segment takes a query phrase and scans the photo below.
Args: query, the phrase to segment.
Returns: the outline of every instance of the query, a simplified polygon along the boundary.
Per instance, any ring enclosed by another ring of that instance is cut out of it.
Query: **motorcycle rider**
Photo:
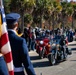
[[[59,43],[60,45],[60,49],[63,53],[62,56],[63,54],[63,59],[61,60],[66,60],[67,48],[66,46],[67,42],[64,35],[61,35],[61,38]]]
[[[59,44],[62,46],[66,44],[65,36],[63,35],[61,35],[61,38]]]
[[[46,37],[50,40],[51,40],[50,31],[51,30],[46,30],[45,34],[45,38]]]

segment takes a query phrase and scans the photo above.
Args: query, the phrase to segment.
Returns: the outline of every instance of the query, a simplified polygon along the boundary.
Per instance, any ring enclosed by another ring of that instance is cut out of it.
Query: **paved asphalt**
[[[36,74],[37,75],[76,75],[76,41],[72,41],[74,42],[69,43],[68,47],[72,49],[72,55],[68,55],[68,57],[67,61],[65,61],[53,66],[50,66],[50,63],[49,63],[47,58],[41,59],[40,60],[38,54],[34,51],[30,51],[29,53],[31,61],[34,67]]]

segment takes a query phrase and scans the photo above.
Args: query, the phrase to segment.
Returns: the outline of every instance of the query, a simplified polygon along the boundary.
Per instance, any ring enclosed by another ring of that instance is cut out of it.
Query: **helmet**
[[[49,35],[50,31],[51,30],[46,30],[46,34],[47,32]]]

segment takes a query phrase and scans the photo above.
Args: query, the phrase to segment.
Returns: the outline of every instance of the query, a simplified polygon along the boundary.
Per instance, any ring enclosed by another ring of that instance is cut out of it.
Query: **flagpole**
[[[1,24],[2,26],[1,17],[1,10],[0,11],[0,38],[1,36],[1,31],[2,33],[1,29],[2,31]],[[0,1],[0,8],[1,8],[2,2],[1,0]]]

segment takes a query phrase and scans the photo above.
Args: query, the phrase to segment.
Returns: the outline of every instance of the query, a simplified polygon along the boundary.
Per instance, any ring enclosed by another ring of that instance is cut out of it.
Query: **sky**
[[[67,0],[70,2],[71,0]],[[74,1],[76,1],[76,0],[72,0]]]

